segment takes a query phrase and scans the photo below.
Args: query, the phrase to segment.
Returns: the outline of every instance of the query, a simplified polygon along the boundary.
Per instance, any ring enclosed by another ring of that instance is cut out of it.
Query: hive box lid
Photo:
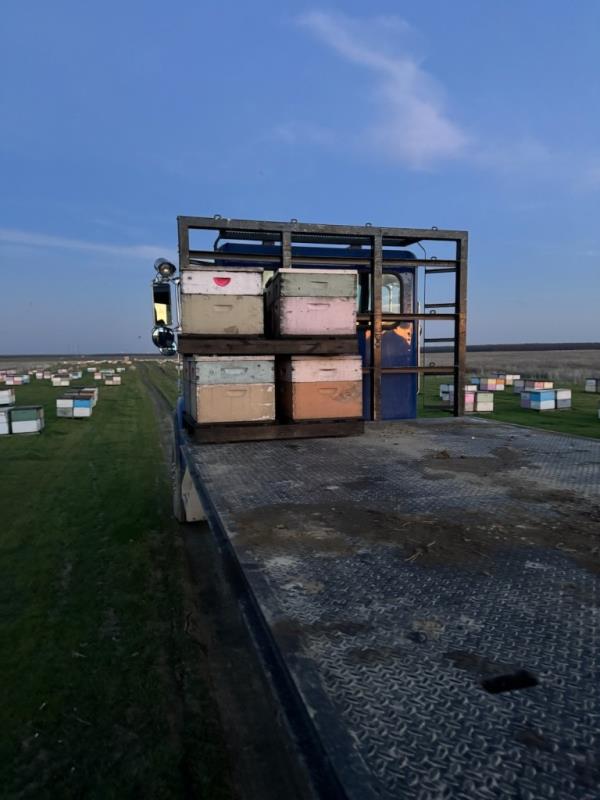
[[[340,356],[292,356],[281,360],[277,369],[278,378],[283,381],[302,382],[362,381],[362,356],[342,355]]]
[[[186,356],[186,360],[193,360],[195,362],[220,362],[243,361],[274,361],[276,357],[272,355],[236,356],[224,356],[216,355],[202,356],[194,355],[192,356]]]
[[[186,295],[190,294],[211,295],[248,295],[253,296],[262,295],[263,287],[263,268],[229,268],[201,267],[200,268],[186,269],[181,270],[180,287],[182,294]]]
[[[268,283],[266,288],[267,302],[272,302],[276,296],[299,297],[356,298],[357,270],[284,268],[277,271]]]

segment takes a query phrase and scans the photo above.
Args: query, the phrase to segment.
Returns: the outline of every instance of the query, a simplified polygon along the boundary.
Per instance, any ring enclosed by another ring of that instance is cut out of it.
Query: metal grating
[[[599,534],[600,443],[484,422],[447,420],[372,427],[363,438],[349,440],[187,447],[187,457],[213,503],[213,524],[226,534],[286,670],[310,715],[314,731],[349,798],[417,798],[421,800],[495,798],[590,800],[600,795],[600,685],[597,680],[600,663],[600,582],[597,574],[559,548],[561,537]],[[481,522],[489,535],[510,531],[511,544],[501,541],[481,559],[420,560],[398,546],[404,519],[429,519],[432,540],[440,540],[463,523],[465,536]],[[512,673],[524,668],[540,681],[536,687],[490,695],[481,685],[485,676]],[[528,540],[528,529],[556,534],[545,545]],[[396,530],[386,529],[388,515],[397,513]]]

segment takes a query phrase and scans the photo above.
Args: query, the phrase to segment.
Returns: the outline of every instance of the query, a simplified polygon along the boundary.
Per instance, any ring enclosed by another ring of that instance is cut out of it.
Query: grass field
[[[152,402],[141,378],[154,380],[168,397],[175,398],[174,368],[141,365],[124,373],[122,386],[100,386],[100,398],[91,419],[56,419],[55,398],[63,391],[42,380],[16,389],[18,404],[44,404],[47,424],[43,435],[0,437],[0,500],[2,532],[0,543],[3,570],[0,668],[5,698],[1,709],[0,778],[3,798],[130,798],[230,797],[228,773],[217,714],[208,694],[197,644],[185,633],[184,567],[176,526],[170,515],[170,489]],[[81,385],[94,383],[85,374]]]
[[[559,382],[560,388],[570,388],[572,392],[572,409],[539,412],[520,408],[520,395],[514,394],[511,387],[494,394],[494,412],[479,415],[480,416],[506,422],[551,430],[557,432],[600,438],[600,420],[597,415],[600,399],[600,395],[584,392],[580,383]],[[450,410],[441,408],[439,394],[440,383],[451,382],[451,377],[447,380],[431,376],[426,378],[423,391],[418,400],[418,415],[422,417],[435,417],[450,414]]]

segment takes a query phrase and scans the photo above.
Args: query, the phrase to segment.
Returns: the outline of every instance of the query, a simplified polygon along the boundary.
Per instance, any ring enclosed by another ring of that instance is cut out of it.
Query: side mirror
[[[163,356],[167,356],[169,357],[173,356],[177,354],[177,348],[175,344],[174,343],[169,346],[161,348],[160,347],[160,352]]]
[[[176,352],[175,337],[173,330],[165,325],[156,325],[152,331],[152,341],[160,350],[173,348]]]

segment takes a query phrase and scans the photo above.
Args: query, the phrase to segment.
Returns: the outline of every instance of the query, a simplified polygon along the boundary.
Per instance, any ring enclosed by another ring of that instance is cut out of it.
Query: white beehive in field
[[[44,427],[44,411],[42,406],[16,406],[11,408],[9,412],[10,428],[10,433],[15,434],[34,433],[38,433],[42,431]]]
[[[6,435],[10,434],[10,407],[0,407],[0,435]]]
[[[15,401],[15,393],[14,389],[8,389],[0,389],[0,406],[14,405]]]
[[[73,402],[74,402],[72,397],[59,397],[56,401],[56,413],[57,417],[62,418],[73,418]]]

